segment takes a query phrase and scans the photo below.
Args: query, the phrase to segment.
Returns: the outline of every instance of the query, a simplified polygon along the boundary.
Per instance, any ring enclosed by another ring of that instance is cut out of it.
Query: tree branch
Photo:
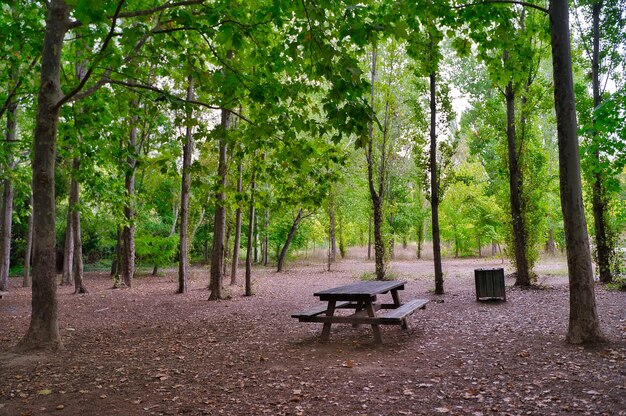
[[[224,109],[232,113],[241,119],[252,125],[256,126],[256,123],[244,116],[241,112],[226,108],[212,105],[198,100],[190,100],[183,98],[181,98],[173,94],[159,88],[148,85],[115,80],[109,79],[107,83],[124,86],[131,89],[142,89],[152,91],[160,94],[178,102],[191,104],[214,110],[220,110]]]
[[[165,10],[182,6],[187,6],[201,4],[205,3],[206,0],[189,0],[173,3],[169,2],[163,5],[159,6],[149,9],[120,13],[118,17],[123,18],[143,16],[147,16]]]
[[[3,105],[0,109],[0,117],[1,119],[5,112],[8,108],[13,99],[17,94],[18,89],[20,88],[24,77],[20,77],[9,93]],[[38,56],[31,61],[27,70],[31,70],[35,65],[39,58]]]
[[[524,7],[532,8],[538,10],[547,14],[549,14],[549,10],[545,8],[535,4],[522,1],[514,0],[486,0],[478,2],[464,5],[454,6],[453,5],[453,9],[462,9],[474,6],[481,5],[491,4],[495,3],[512,4],[520,5]]]
[[[97,60],[90,67],[82,79],[76,87],[62,98],[55,106],[57,108],[61,107],[63,104],[67,103],[70,99],[81,91],[91,76],[95,67]],[[109,44],[115,33],[115,29],[117,21],[118,16],[120,13],[121,9],[125,2],[125,0],[120,0],[113,16],[111,26],[109,32],[106,37],[97,55],[101,55],[108,47]]]

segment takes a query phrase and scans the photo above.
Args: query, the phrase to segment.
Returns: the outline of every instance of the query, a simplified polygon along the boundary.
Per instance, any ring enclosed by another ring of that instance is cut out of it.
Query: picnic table
[[[292,314],[292,318],[298,318],[300,322],[319,322],[324,324],[321,339],[324,343],[329,340],[332,323],[348,323],[354,326],[361,324],[371,324],[374,338],[377,343],[383,343],[379,325],[400,325],[402,329],[407,329],[406,317],[418,309],[424,309],[429,300],[423,299],[414,299],[402,304],[398,291],[404,289],[405,281],[365,281],[328,289],[314,293],[325,304]],[[391,303],[377,303],[377,296],[391,292]],[[354,309],[353,313],[349,315],[334,315],[337,309]],[[377,311],[382,309],[387,310],[385,314],[377,315]]]

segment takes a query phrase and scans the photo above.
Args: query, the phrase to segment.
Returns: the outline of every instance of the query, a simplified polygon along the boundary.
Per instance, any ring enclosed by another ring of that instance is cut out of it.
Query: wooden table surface
[[[314,296],[318,296],[321,301],[328,301],[333,300],[344,301],[351,301],[368,300],[376,295],[392,291],[403,290],[406,283],[405,281],[365,281],[328,289],[314,293]]]

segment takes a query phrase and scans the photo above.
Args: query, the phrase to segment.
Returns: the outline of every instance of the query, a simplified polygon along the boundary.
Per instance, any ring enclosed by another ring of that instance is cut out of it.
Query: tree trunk
[[[254,261],[255,263],[259,263],[258,252],[258,243],[259,237],[258,226],[258,222],[255,222],[254,227],[254,232],[253,239],[254,245],[253,243],[254,255]]]
[[[253,238],[253,232],[255,220],[255,194],[256,186],[254,165],[251,180],[251,193],[249,209],[248,235],[247,236],[248,241],[247,245],[246,254],[245,286],[245,296],[252,296],[252,279],[251,275],[252,271],[252,247],[251,243]]]
[[[282,272],[283,270],[284,262],[291,242],[297,230],[297,228],[303,217],[303,211],[301,208],[293,222],[284,245],[283,246],[279,255],[278,260],[277,272]]]
[[[479,235],[477,239],[478,247],[478,257],[481,258],[482,258],[482,250],[481,239]]]
[[[556,246],[554,238],[554,233],[553,229],[549,229],[549,233],[548,240],[546,243],[546,253],[550,254],[551,255],[555,255],[556,251]]]
[[[367,160],[368,176],[368,182],[373,210],[375,270],[377,280],[384,280],[386,269],[384,254],[385,249],[382,232],[382,224],[384,219],[382,210],[382,206],[384,193],[384,177],[379,177],[378,183],[379,187],[378,192],[375,188],[374,180],[373,143],[374,138],[373,129],[373,122],[370,122],[369,129],[369,139],[366,156]],[[377,51],[375,46],[372,51],[371,78],[371,86],[370,106],[374,110],[375,85],[376,71],[376,63]],[[380,166],[379,172],[379,176],[384,175],[384,166]],[[384,153],[381,157],[381,161],[384,161]]]
[[[492,256],[496,256],[497,254],[497,245],[495,241],[492,241],[492,247],[491,254]]]
[[[185,143],[183,145],[183,163],[182,168],[181,191],[179,246],[179,252],[180,256],[179,263],[178,287],[176,293],[183,293],[187,292],[188,286],[189,261],[188,246],[189,210],[189,194],[191,179],[190,175],[191,161],[193,149],[192,121],[193,111],[190,106],[187,111]],[[188,81],[187,100],[193,100],[194,96],[193,87],[193,77],[189,76]]]
[[[214,221],[213,246],[211,255],[210,278],[210,292],[209,300],[217,300],[222,298],[222,272],[224,248],[226,212],[225,201],[225,190],[227,175],[227,149],[226,136],[230,121],[230,112],[223,108],[221,111],[221,136],[219,142],[218,182],[218,191],[216,197],[216,207]]]
[[[517,149],[517,145],[515,111],[515,94],[513,89],[512,80],[507,85],[505,90],[507,114],[507,139],[510,197],[511,217],[513,232],[513,244],[516,272],[516,278],[515,285],[520,286],[530,286],[531,283],[528,265],[527,252],[527,240],[524,221],[524,213],[522,195],[522,186],[523,182],[521,169],[519,165],[519,155]]]
[[[80,191],[79,184],[76,178],[76,174],[80,168],[80,158],[74,158],[73,163],[70,190],[70,195],[69,210],[71,214],[72,230],[73,236],[72,240],[73,244],[73,273],[75,290],[74,294],[88,293],[83,281],[83,267],[82,244],[79,202],[80,204]]]
[[[430,158],[429,163],[431,175],[431,213],[432,229],[433,251],[435,279],[435,294],[444,294],[444,284],[441,259],[440,234],[439,223],[439,184],[438,171],[436,156],[437,145],[436,124],[436,73],[431,73],[429,77],[430,89]],[[431,48],[434,47],[431,41]]]
[[[222,275],[225,276],[227,275],[228,264],[227,262],[230,257],[230,251],[229,253],[230,245],[230,236],[231,238],[232,227],[229,221],[226,221],[225,236],[223,248],[224,249],[222,267],[223,267],[222,271]],[[225,216],[228,217],[228,215]]]
[[[65,237],[63,264],[63,271],[61,281],[61,285],[68,285],[72,284],[73,280],[74,249],[74,244],[73,217],[71,208],[72,204],[70,200],[68,203],[67,221]]]
[[[329,193],[329,253],[329,262],[332,263],[336,261],[337,253],[336,237],[335,233],[336,229],[335,212],[335,200],[334,191],[331,185],[331,189]]]
[[[372,237],[372,217],[371,212],[368,217],[368,229],[367,256],[367,260],[371,260]]]
[[[241,206],[238,206],[236,210],[235,227],[235,234],[232,258],[231,273],[231,278],[230,285],[237,285],[237,278],[239,257],[241,240],[242,212]],[[238,169],[238,173],[237,192],[241,194],[243,187],[243,161],[240,161]]]
[[[424,236],[423,237],[424,231],[424,222],[422,221],[418,224],[417,243],[417,258],[421,260],[423,247],[422,247]]]
[[[342,259],[345,258],[346,254],[347,254],[346,249],[344,234],[343,221],[343,215],[340,213],[338,217],[339,227],[339,252]]]
[[[605,190],[602,172],[599,167],[601,166],[600,152],[598,148],[598,142],[600,139],[597,133],[594,133],[592,140],[595,149],[593,153],[593,163],[597,167],[593,176],[592,201],[597,261],[600,281],[604,283],[608,283],[612,281],[611,259],[611,252],[613,248],[607,238],[607,225],[606,221],[607,205]],[[598,0],[593,3],[592,14],[592,38],[593,42],[592,61],[592,83],[594,110],[601,104],[602,99],[600,89],[600,14],[602,6],[602,1]],[[595,124],[595,117],[593,118]]]
[[[117,281],[119,277],[121,270],[121,265],[122,237],[123,239],[122,232],[122,227],[118,225],[117,229],[116,244],[115,249],[114,258],[112,262],[111,272],[111,276],[115,276]]]
[[[570,289],[570,309],[567,341],[574,344],[599,342],[605,340],[600,328],[596,307],[591,259],[582,195],[581,177],[574,89],[573,82],[569,26],[569,10],[567,0],[550,0],[550,23],[553,66],[554,92],[558,136],[561,204],[563,214]]]
[[[263,265],[267,267],[269,260],[269,231],[270,213],[269,209],[266,208],[264,211],[264,244],[265,250],[263,254]]]
[[[131,123],[133,126],[130,132],[128,148],[131,155],[127,158],[127,162],[125,178],[125,187],[127,200],[124,209],[125,219],[127,223],[123,229],[122,281],[126,287],[132,287],[132,280],[134,276],[135,268],[135,231],[134,218],[135,214],[134,209],[136,162],[135,156],[137,148],[137,142],[138,128],[135,126],[137,122],[137,117],[133,115]]]
[[[9,147],[7,154],[7,177],[3,182],[3,196],[0,229],[0,291],[7,291],[9,288],[9,275],[13,209],[14,189],[12,178],[11,176],[16,164],[13,155],[14,150],[10,148],[15,140],[16,128],[17,104],[13,102],[8,105],[5,141],[5,146]]]
[[[33,196],[31,191],[29,206],[31,207],[31,211],[29,215],[27,236],[26,239],[26,244],[24,258],[24,268],[23,283],[23,287],[31,287],[31,277],[30,273],[32,257],[33,239],[33,214],[32,210],[33,202]]]
[[[56,254],[55,247],[55,199],[54,172],[56,152],[56,138],[60,108],[57,104],[61,98],[60,77],[61,55],[69,18],[69,8],[63,0],[49,0],[47,8],[47,17],[42,51],[40,88],[38,98],[34,138],[33,178],[34,240],[33,272],[32,305],[31,319],[28,330],[17,346],[17,350],[48,349],[55,349],[61,346],[58,322],[58,306],[56,293],[57,289],[55,271]]]

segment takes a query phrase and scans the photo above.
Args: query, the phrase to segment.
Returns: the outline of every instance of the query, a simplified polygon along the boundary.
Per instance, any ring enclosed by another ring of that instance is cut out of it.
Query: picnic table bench
[[[403,290],[406,282],[402,281],[365,281],[329,289],[314,293],[323,302],[327,303],[292,314],[292,318],[298,318],[300,322],[318,322],[324,324],[321,337],[322,342],[328,342],[330,335],[330,330],[333,323],[348,323],[354,326],[361,324],[367,324],[371,325],[376,343],[383,343],[379,325],[400,325],[402,329],[407,329],[406,318],[418,309],[424,309],[429,300],[423,299],[414,299],[405,303],[401,303],[398,291]],[[392,303],[376,303],[377,295],[391,293]],[[334,315],[338,309],[353,309],[353,313],[349,315]],[[375,313],[382,309],[389,311],[379,316]]]

